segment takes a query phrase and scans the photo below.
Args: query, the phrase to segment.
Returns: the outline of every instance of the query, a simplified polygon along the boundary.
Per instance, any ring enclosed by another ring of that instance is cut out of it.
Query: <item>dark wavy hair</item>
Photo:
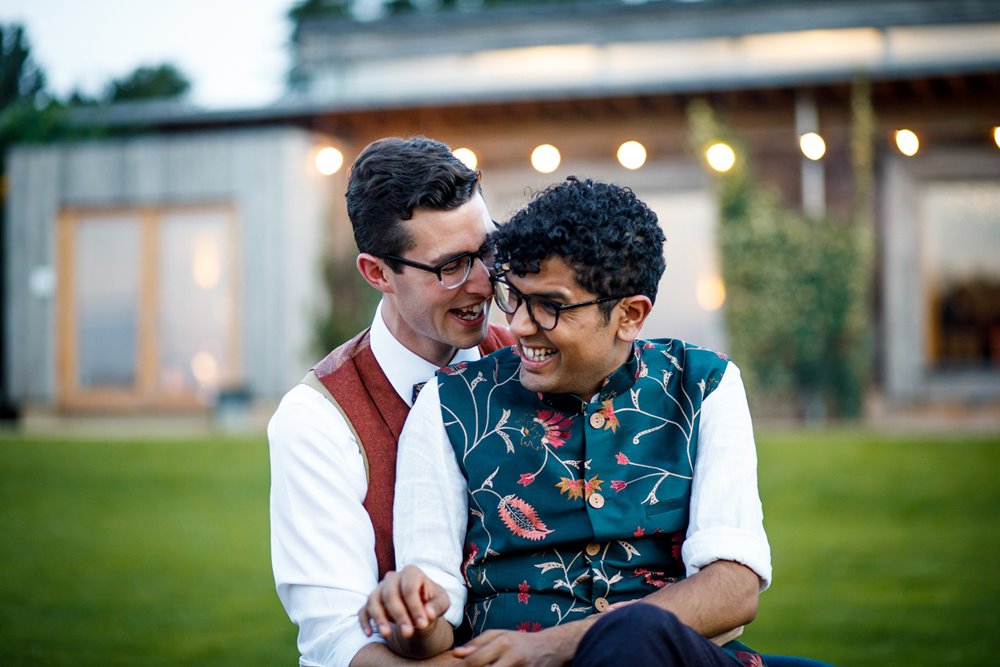
[[[535,195],[529,203],[493,234],[500,266],[520,276],[538,272],[543,261],[552,256],[559,256],[572,267],[581,286],[600,297],[620,297],[642,294],[655,301],[659,281],[665,267],[663,252],[664,237],[656,215],[629,188],[570,176],[566,181],[551,186]],[[606,318],[615,306],[615,302],[599,304]]]
[[[394,137],[380,139],[367,146],[357,158],[350,170],[346,195],[347,209],[359,251],[377,256],[400,255],[413,246],[413,238],[399,222],[412,219],[414,209],[421,208],[448,210],[458,208],[480,192],[480,171],[470,169],[455,157],[445,144],[422,136],[415,136],[406,139]],[[402,269],[396,262],[385,260],[397,274]]]

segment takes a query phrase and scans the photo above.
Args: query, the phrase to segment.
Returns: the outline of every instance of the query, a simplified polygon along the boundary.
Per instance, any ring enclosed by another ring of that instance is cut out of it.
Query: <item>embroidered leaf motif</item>
[[[507,409],[504,409],[500,418],[497,423],[495,428],[499,430],[506,424],[511,414],[511,410]]]
[[[630,389],[630,393],[634,407],[639,410],[639,403],[638,399],[639,395],[639,390],[634,388]]]
[[[569,500],[580,499],[583,497],[583,492],[584,488],[583,484],[583,480],[573,480],[563,477],[561,477],[559,482],[555,486],[560,489],[560,495],[566,493]]]
[[[589,499],[592,493],[601,491],[601,486],[604,482],[596,475],[585,482],[584,487],[585,497]]]
[[[487,548],[486,555],[491,556],[498,556],[501,554],[500,553],[491,548]]]
[[[563,566],[557,562],[547,562],[540,564],[536,564],[535,567],[540,568],[542,573],[546,572],[552,569],[560,568]]]
[[[572,585],[575,586],[584,581],[588,580],[590,577],[590,573],[585,572],[580,575],[574,580]]]
[[[502,431],[498,431],[498,434],[505,443],[507,453],[514,453],[514,447],[510,437],[506,432]]]
[[[542,540],[547,535],[552,532],[538,516],[536,510],[527,502],[513,495],[508,495],[501,499],[498,508],[498,514],[502,521],[513,534],[519,537],[534,541]]]
[[[478,384],[485,380],[484,376],[483,376],[482,372],[479,372],[476,377],[470,384],[470,390],[474,390]]]
[[[610,400],[604,400],[602,403],[602,408],[599,412],[603,413],[606,419],[604,427],[604,430],[611,430],[615,433],[619,425],[619,421],[615,413],[612,401]]]
[[[558,579],[553,585],[553,589],[557,589],[563,587],[569,590],[573,590],[570,586],[566,581],[562,579]]]
[[[481,488],[493,488],[493,480],[499,470],[499,465],[488,477],[483,483]]]
[[[617,583],[623,579],[623,576],[619,573],[613,576],[608,582],[609,585],[613,585]]]
[[[588,614],[592,611],[590,607],[573,607],[569,609],[569,613],[584,613]]]
[[[640,552],[632,545],[624,541],[618,540],[618,544],[623,548],[627,555],[627,560],[631,560],[632,556],[639,556]]]

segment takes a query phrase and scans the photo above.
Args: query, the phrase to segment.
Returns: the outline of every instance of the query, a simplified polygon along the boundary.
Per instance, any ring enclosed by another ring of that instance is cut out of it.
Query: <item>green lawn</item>
[[[0,436],[0,665],[296,665],[295,634],[274,593],[268,560],[267,449],[264,438],[120,442],[66,441]],[[1000,469],[1000,438],[890,437],[854,432],[815,431],[760,436],[761,490],[774,556],[775,582],[762,598],[759,617],[743,638],[762,651],[806,654],[841,665],[993,665],[987,645],[1000,635],[1000,614],[994,608],[1000,589],[993,567],[1000,549],[997,521],[1000,489],[993,478]]]

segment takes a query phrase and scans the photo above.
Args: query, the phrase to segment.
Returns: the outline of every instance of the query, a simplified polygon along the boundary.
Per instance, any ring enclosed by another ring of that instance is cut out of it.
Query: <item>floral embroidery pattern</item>
[[[527,392],[518,383],[519,359],[509,351],[439,376],[445,426],[469,486],[469,534],[461,569],[471,590],[466,615],[476,634],[494,627],[529,632],[585,617],[594,612],[593,600],[599,596],[615,602],[644,595],[684,576],[679,554],[685,532],[675,533],[674,522],[684,522],[685,512],[648,510],[650,506],[685,498],[691,482],[701,408],[705,395],[716,386],[724,368],[715,354],[692,356],[688,346],[678,341],[637,344],[634,357],[605,381],[594,413],[604,416],[600,427],[578,416],[588,414],[586,401],[578,407],[550,396]],[[585,509],[594,523],[583,519],[581,501],[609,487],[617,493],[604,500],[625,510],[622,515],[600,510],[601,502]]]
[[[765,667],[761,655],[755,653],[744,651],[736,651],[735,656],[744,667]]]
[[[652,571],[642,568],[638,568],[634,570],[633,576],[640,577],[644,577],[645,583],[656,588],[662,588],[668,583],[665,579],[665,573],[661,571]]]
[[[499,504],[498,513],[503,522],[513,534],[526,539],[536,541],[540,540],[552,532],[538,516],[536,510],[529,504],[523,500],[511,494],[502,498]]]
[[[615,412],[612,401],[610,399],[602,401],[602,408],[596,412],[603,415],[605,419],[604,430],[610,430],[614,433],[616,432],[619,425],[619,421],[615,414]]]
[[[566,441],[569,437],[572,418],[555,411],[542,409],[538,411],[531,425],[522,428],[522,444],[536,448],[548,446],[557,449],[565,445]],[[541,433],[538,433],[536,424],[541,426]],[[537,444],[534,443],[537,437]]]
[[[589,480],[579,479],[570,479],[562,476],[559,481],[555,486],[560,489],[560,494],[567,494],[568,500],[582,499],[589,499],[592,493],[601,491],[601,486],[604,482],[596,475]]]

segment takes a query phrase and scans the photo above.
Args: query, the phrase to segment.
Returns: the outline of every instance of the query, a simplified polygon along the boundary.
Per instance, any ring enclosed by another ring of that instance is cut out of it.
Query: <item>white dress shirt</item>
[[[270,520],[272,564],[278,595],[291,620],[299,626],[298,646],[302,667],[347,666],[362,646],[382,639],[365,637],[358,624],[357,613],[378,580],[373,527],[363,504],[367,491],[366,473],[357,443],[343,415],[323,395],[301,383],[286,393],[268,426],[271,468]],[[399,396],[410,406],[413,384],[430,380],[438,367],[408,350],[392,335],[382,319],[380,303],[372,323],[370,337],[373,354]],[[481,357],[477,348],[458,351],[452,362],[477,360]]]
[[[716,560],[730,560],[742,563],[757,573],[763,591],[770,583],[772,573],[769,546],[763,526],[762,508],[757,487],[757,462],[751,420],[739,369],[730,362],[718,387],[703,401],[688,526],[681,554],[688,577]],[[461,621],[467,594],[461,567],[467,522],[468,502],[466,481],[460,470],[443,423],[438,385],[435,380],[424,387],[409,415],[401,435],[397,456],[397,478],[394,505],[394,544],[397,569],[410,564],[418,566],[449,593],[451,605],[444,617],[455,626]]]

